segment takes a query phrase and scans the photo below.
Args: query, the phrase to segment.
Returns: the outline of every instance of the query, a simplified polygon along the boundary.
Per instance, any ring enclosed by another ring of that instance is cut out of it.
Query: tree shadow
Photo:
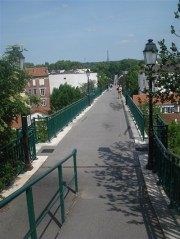
[[[113,103],[115,102],[112,102],[109,104],[112,109],[116,111],[118,111],[123,108],[122,104],[118,103],[120,102]]]
[[[145,224],[149,238],[164,238],[163,234],[156,217],[154,213],[150,213],[149,206],[150,202],[147,200],[148,196],[145,192],[145,186],[143,183],[143,177],[138,160],[133,154],[134,148],[134,144],[131,140],[123,142],[120,141],[115,143],[109,147],[100,147],[98,150],[99,157],[102,161],[104,167],[92,171],[97,182],[97,186],[105,188],[105,193],[99,195],[99,198],[103,198],[107,206],[107,210],[123,214],[127,219],[128,224],[140,225]]]

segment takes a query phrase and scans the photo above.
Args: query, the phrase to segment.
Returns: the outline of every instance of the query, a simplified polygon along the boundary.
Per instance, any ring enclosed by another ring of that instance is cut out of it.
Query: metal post
[[[74,169],[75,184],[75,191],[78,192],[78,184],[77,171],[77,166],[76,159],[77,151],[75,151],[73,155]]]
[[[32,168],[29,149],[28,135],[28,131],[27,116],[23,116],[21,117],[22,121],[22,135],[23,133],[22,140],[23,150],[25,159],[26,169],[27,170],[31,170]]]
[[[149,82],[149,121],[148,136],[149,140],[148,155],[148,162],[146,166],[146,169],[152,170],[154,166],[153,155],[153,138],[154,134],[153,129],[153,101],[152,84],[152,67],[154,66],[152,66],[148,69],[150,70],[149,79],[148,78]]]
[[[58,165],[58,169],[59,183],[59,190],[60,198],[60,202],[61,208],[60,206],[61,210],[61,223],[63,224],[65,221],[65,211],[64,200],[63,185],[63,180],[62,169],[62,165],[60,165],[59,167]]]
[[[87,76],[88,80],[87,90],[88,94],[88,101],[89,105],[91,105],[90,98],[90,89],[89,80],[89,76]]]
[[[46,117],[46,121],[47,131],[47,136],[49,143],[51,138],[50,136],[50,132],[49,119],[50,118]],[[52,131],[52,129],[50,130]],[[51,133],[52,133],[53,132],[51,132]]]
[[[27,189],[26,192],[27,203],[28,211],[29,223],[31,234],[31,238],[33,239],[37,239],[36,223],[35,218],[34,206],[33,199],[32,189],[31,187]]]

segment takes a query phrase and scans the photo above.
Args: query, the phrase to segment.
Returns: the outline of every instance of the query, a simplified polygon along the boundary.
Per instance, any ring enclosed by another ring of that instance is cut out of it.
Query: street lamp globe
[[[149,39],[147,45],[146,43],[145,48],[143,52],[144,56],[144,60],[146,65],[155,65],[156,63],[158,50],[155,43],[154,43],[152,39]]]

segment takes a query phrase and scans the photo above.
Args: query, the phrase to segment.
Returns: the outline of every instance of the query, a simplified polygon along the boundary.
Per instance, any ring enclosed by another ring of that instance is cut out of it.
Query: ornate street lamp
[[[153,94],[152,90],[153,72],[153,68],[156,63],[158,50],[155,44],[152,39],[149,39],[147,44],[145,46],[144,52],[143,50],[145,64],[147,65],[148,69],[148,74],[147,78],[149,86],[149,122],[148,135],[149,139],[148,156],[148,162],[146,166],[147,169],[152,170],[154,165],[153,154],[153,134],[154,136],[153,127]]]
[[[89,86],[90,82],[89,83],[90,72],[88,68],[86,72],[87,78],[87,92],[89,104],[90,106],[90,84]]]

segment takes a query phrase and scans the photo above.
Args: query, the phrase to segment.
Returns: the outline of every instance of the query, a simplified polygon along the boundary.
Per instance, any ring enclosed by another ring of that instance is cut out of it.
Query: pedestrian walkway
[[[155,214],[151,213],[151,219],[149,220],[143,205],[148,204],[146,200],[147,195],[141,193],[143,185],[141,179],[140,167],[137,159],[134,155],[134,145],[133,141],[130,137],[129,128],[126,121],[126,117],[121,99],[117,99],[116,90],[112,89],[101,96],[92,108],[80,119],[63,139],[49,156],[47,160],[34,176],[35,177],[43,172],[53,165],[76,148],[78,152],[77,157],[79,188],[79,195],[73,199],[72,205],[72,197],[67,199],[69,209],[66,217],[66,221],[60,231],[56,225],[50,226],[42,238],[81,239],[131,239],[163,238]],[[0,228],[1,234],[0,238],[5,239],[14,238],[22,238],[23,233],[28,229],[27,212],[25,204],[24,196],[20,197],[0,212]],[[35,207],[37,211],[41,210],[54,190],[57,178],[55,172],[47,178],[43,180],[34,188],[35,194]],[[68,178],[71,170],[71,165],[68,163],[65,167],[65,178]],[[158,232],[156,237],[154,237],[155,233],[149,225],[152,219],[154,229]]]

